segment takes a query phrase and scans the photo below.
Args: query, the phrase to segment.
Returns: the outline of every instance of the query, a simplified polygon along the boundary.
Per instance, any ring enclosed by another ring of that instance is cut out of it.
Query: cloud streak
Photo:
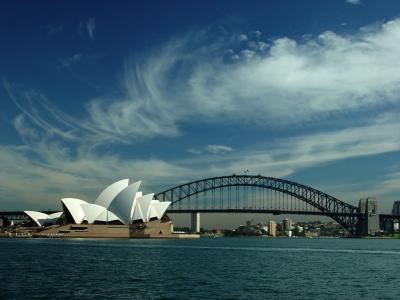
[[[350,4],[357,5],[361,4],[361,0],[346,0],[346,2]]]
[[[122,79],[123,92],[121,97],[89,99],[84,106],[83,118],[78,119],[59,109],[39,91],[23,91],[8,83],[4,84],[12,100],[21,111],[14,121],[14,126],[22,140],[23,145],[0,145],[0,199],[18,198],[22,201],[36,195],[32,200],[38,209],[79,188],[84,195],[71,195],[91,199],[92,193],[111,181],[116,180],[115,176],[139,178],[151,183],[154,190],[191,179],[215,175],[238,173],[247,168],[253,173],[279,177],[287,177],[302,169],[337,160],[369,155],[400,151],[399,99],[400,85],[400,18],[385,23],[363,28],[351,35],[342,35],[327,31],[317,36],[298,41],[286,37],[262,41],[260,31],[247,34],[246,39],[233,35],[225,35],[211,42],[207,31],[173,40],[154,51],[139,64],[131,60],[125,63]],[[184,124],[189,123],[199,126],[205,124],[239,126],[249,125],[265,129],[274,129],[325,124],[334,123],[333,128],[323,128],[299,135],[293,134],[283,138],[269,137],[259,143],[240,148],[233,145],[210,144],[198,149],[188,151],[202,155],[170,159],[151,157],[140,159],[97,151],[99,146],[121,144],[136,146],[142,141],[162,137],[172,139],[187,134]],[[87,24],[88,36],[93,39],[96,26],[93,18],[93,25]],[[353,118],[360,112],[374,119]],[[26,188],[26,181],[31,178],[31,185]],[[80,59],[72,56],[70,63]]]
[[[228,153],[233,151],[235,150],[231,147],[227,145],[222,145],[210,144],[198,149],[195,149],[191,148],[186,151],[192,154],[200,154],[204,153],[219,154],[223,154]]]
[[[79,53],[77,53],[73,55],[64,60],[63,59],[62,65],[67,68],[68,68],[74,65],[82,60],[83,56],[83,54]]]
[[[281,37],[270,42],[269,50],[265,52],[266,43],[259,40],[263,45],[262,49],[235,49],[229,36],[203,47],[197,47],[207,38],[207,32],[195,36],[191,35],[164,45],[159,51],[155,51],[139,65],[131,61],[126,61],[122,84],[124,88],[123,97],[114,99],[100,98],[90,100],[86,105],[87,118],[84,122],[76,120],[40,100],[39,105],[46,105],[46,115],[29,104],[23,111],[36,123],[44,123],[48,115],[57,115],[58,120],[78,127],[80,136],[86,133],[88,142],[99,144],[113,141],[132,143],[144,138],[152,138],[157,136],[176,137],[183,133],[179,125],[195,118],[200,122],[217,124],[222,122],[254,124],[258,126],[287,127],[297,122],[308,123],[339,119],[360,109],[370,113],[399,103],[400,84],[400,18],[377,26],[363,28],[355,35],[345,36],[327,32],[301,42]],[[232,56],[238,55],[239,61],[226,62],[226,48]],[[26,103],[28,95],[23,95],[17,101]],[[72,56],[69,60],[76,61],[79,57]],[[249,45],[253,45],[255,41],[249,41]]]
[[[93,198],[96,191],[106,184],[116,179],[115,175],[142,179],[148,184],[147,188],[157,191],[170,186],[199,178],[227,174],[239,174],[245,169],[249,169],[252,174],[280,177],[289,177],[300,170],[342,159],[400,151],[400,126],[397,122],[399,115],[381,115],[375,121],[360,127],[333,131],[322,134],[311,134],[272,140],[273,146],[266,148],[259,145],[238,151],[224,151],[223,156],[216,156],[211,150],[193,158],[166,160],[152,158],[146,159],[123,158],[113,154],[97,154],[85,151],[79,151],[74,154],[60,143],[51,143],[45,139],[23,146],[0,146],[0,162],[2,166],[0,177],[0,197],[6,199],[25,199],[30,198],[36,207],[57,203],[55,200],[69,193],[77,197]],[[383,187],[375,190],[374,195],[384,195],[388,193],[387,186],[391,186],[391,191],[396,191],[396,178],[385,179],[379,186]],[[24,127],[23,119],[17,121],[20,132],[27,131],[24,135],[37,135],[28,127]],[[222,148],[226,150],[230,147],[218,145],[209,145],[216,146],[219,152]],[[24,183],[30,181],[29,187]]]
[[[82,36],[87,36],[90,40],[94,40],[95,36],[96,25],[96,21],[95,18],[92,17],[84,21],[79,22],[78,31],[79,35]]]
[[[156,51],[140,66],[127,62],[125,69],[124,84],[126,91],[126,98],[109,105],[104,105],[98,101],[93,101],[89,107],[89,113],[92,124],[106,131],[140,135],[141,131],[147,136],[177,136],[180,132],[180,123],[199,117],[203,122],[219,123],[218,121],[238,123],[247,122],[263,126],[290,126],[295,122],[313,122],[338,118],[361,109],[370,112],[388,105],[399,104],[400,76],[398,72],[400,65],[400,20],[397,19],[377,26],[365,27],[355,34],[346,36],[327,31],[304,41],[297,41],[287,38],[274,39],[266,52],[267,42],[257,41],[263,45],[257,50],[254,46],[254,41],[249,41],[249,48],[234,50],[229,38],[219,40],[205,48],[192,49],[206,37],[188,37],[173,41],[163,47],[161,52]],[[226,48],[231,49],[235,61],[226,61]],[[134,126],[137,130],[132,132]]]
[[[96,26],[95,18],[89,18],[86,24],[86,27],[89,38],[92,40],[94,39],[95,30]]]

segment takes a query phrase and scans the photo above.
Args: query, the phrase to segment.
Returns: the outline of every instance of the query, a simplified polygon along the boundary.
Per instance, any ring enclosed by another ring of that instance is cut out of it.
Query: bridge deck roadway
[[[285,214],[310,215],[333,216],[348,216],[350,217],[359,216],[359,214],[343,213],[322,212],[320,211],[289,211],[265,209],[196,209],[168,209],[166,213],[190,213],[194,212],[205,213],[258,213],[272,214],[276,215]]]

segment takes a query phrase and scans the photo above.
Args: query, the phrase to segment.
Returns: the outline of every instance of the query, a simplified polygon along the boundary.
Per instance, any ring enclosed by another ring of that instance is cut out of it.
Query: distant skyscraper
[[[268,232],[270,236],[276,236],[276,222],[272,220],[270,222],[269,220],[268,227]]]
[[[392,214],[395,216],[400,216],[400,200],[397,201],[396,200],[393,206],[393,209]]]
[[[292,230],[293,222],[293,221],[287,218],[285,218],[282,223],[282,227],[283,231],[288,231]]]
[[[286,236],[291,237],[292,235],[292,230],[293,224],[292,220],[291,220],[287,218],[285,218],[282,223],[282,229],[285,233]]]

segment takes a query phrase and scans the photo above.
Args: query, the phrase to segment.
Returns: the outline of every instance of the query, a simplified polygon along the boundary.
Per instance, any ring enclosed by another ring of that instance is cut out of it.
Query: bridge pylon
[[[191,231],[196,233],[200,233],[200,212],[191,212]]]
[[[380,231],[380,223],[379,219],[378,210],[377,200],[373,197],[369,197],[365,199],[363,198],[359,200],[359,206],[358,208],[360,215],[358,219],[356,233],[359,236],[363,236],[374,235]]]

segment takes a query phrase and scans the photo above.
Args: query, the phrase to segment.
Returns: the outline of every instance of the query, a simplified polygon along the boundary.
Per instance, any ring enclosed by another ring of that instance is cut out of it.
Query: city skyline
[[[93,201],[97,190],[106,183],[128,178],[145,180],[144,192],[158,192],[182,183],[213,176],[249,173],[288,179],[314,187],[354,205],[361,197],[376,196],[381,211],[389,211],[400,194],[400,125],[399,121],[400,4],[396,1],[344,1],[323,2],[317,1],[298,2],[286,1],[255,2],[251,5],[238,2],[179,2],[121,3],[112,6],[106,3],[30,2],[5,3],[0,14],[2,43],[0,101],[1,105],[0,124],[2,131],[0,142],[0,193],[1,209],[56,209],[60,199],[68,195]]]

